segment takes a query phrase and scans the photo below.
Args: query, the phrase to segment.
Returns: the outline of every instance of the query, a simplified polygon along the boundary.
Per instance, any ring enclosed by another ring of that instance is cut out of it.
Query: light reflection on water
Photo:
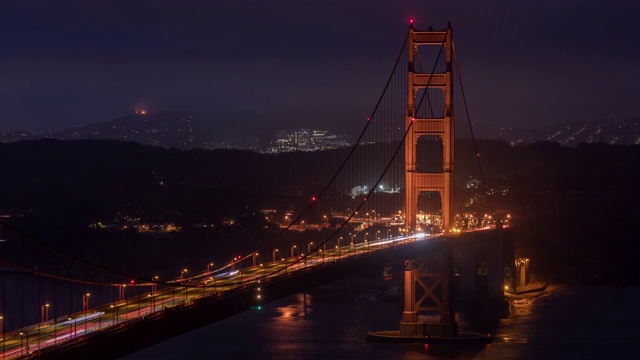
[[[296,302],[282,307],[277,307],[273,312],[275,321],[290,321],[283,318],[295,318],[307,316],[313,310],[311,302],[312,296],[307,294],[297,294],[293,296]]]
[[[364,340],[367,330],[390,330],[397,329],[402,310],[401,303],[376,302],[372,300],[370,284],[356,279],[349,279],[310,291],[306,296],[299,294],[264,306],[262,310],[249,311],[131,355],[124,359],[198,359],[211,358],[228,359],[407,359],[566,359],[570,358],[591,359],[636,359],[635,351],[640,342],[639,317],[636,304],[640,301],[638,288],[592,287],[559,289],[535,298],[517,301],[512,304],[510,317],[499,321],[494,343],[488,346],[459,347],[409,344],[373,343]],[[462,331],[470,324],[464,316],[459,316]]]

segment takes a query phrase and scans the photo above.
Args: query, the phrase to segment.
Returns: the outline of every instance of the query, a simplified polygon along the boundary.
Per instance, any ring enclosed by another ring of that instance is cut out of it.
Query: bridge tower
[[[416,221],[418,197],[421,192],[431,191],[440,193],[442,205],[442,213],[443,229],[446,235],[451,232],[454,219],[453,211],[454,167],[454,125],[453,102],[452,30],[449,25],[445,31],[415,31],[411,23],[408,38],[408,84],[406,126],[411,128],[405,141],[405,212],[406,230],[410,233],[416,231]],[[426,135],[438,135],[442,141],[443,151],[443,168],[441,172],[434,173],[418,172],[416,151],[419,138]],[[414,61],[419,46],[443,46],[443,52],[446,59],[445,73],[420,73],[416,72]],[[438,89],[442,91],[444,96],[444,116],[440,118],[417,118],[416,105],[418,91],[423,88],[426,93],[430,89]]]
[[[408,88],[406,126],[411,128],[405,141],[405,215],[406,229],[410,234],[416,230],[418,197],[421,192],[430,191],[439,192],[442,204],[442,214],[443,230],[446,237],[452,235],[453,225],[454,151],[453,77],[452,68],[453,52],[451,27],[441,31],[415,31],[411,23],[408,38]],[[438,336],[457,336],[458,332],[451,301],[453,273],[453,242],[450,238],[444,248],[417,264],[409,260],[405,272],[405,290],[404,299],[405,307],[400,325],[400,336],[407,337],[424,336],[429,333]],[[443,148],[443,167],[440,172],[419,172],[417,168],[417,148],[419,137],[433,135],[440,137]],[[446,62],[444,73],[417,73],[414,61],[419,46],[442,46],[439,56],[444,54]],[[416,101],[419,89],[424,89],[426,97],[429,89],[437,89],[443,92],[444,96],[436,98],[444,99],[443,118],[418,118]],[[417,312],[435,312],[440,314],[440,320],[433,324],[420,321]]]

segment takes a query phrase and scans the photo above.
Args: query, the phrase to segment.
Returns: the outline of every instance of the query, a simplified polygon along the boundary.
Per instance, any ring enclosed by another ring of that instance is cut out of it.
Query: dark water
[[[566,287],[553,290],[534,298],[514,301],[509,319],[496,320],[496,341],[491,345],[464,347],[405,344],[371,343],[364,340],[367,330],[397,330],[402,309],[400,303],[378,302],[372,297],[383,286],[376,280],[350,278],[316,289],[305,295],[299,294],[264,306],[262,310],[249,311],[128,356],[125,359],[381,359],[640,359],[640,311],[640,288],[592,287]],[[475,330],[463,315],[458,320],[463,331]]]

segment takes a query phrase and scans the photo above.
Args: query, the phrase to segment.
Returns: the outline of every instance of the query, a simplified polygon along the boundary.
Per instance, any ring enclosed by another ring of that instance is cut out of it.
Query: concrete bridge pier
[[[500,229],[495,231],[481,231],[458,235],[431,247],[425,257],[413,260],[407,260],[404,275],[404,306],[399,331],[381,331],[368,333],[367,338],[372,341],[393,342],[417,342],[433,344],[466,344],[489,343],[493,340],[490,335],[459,332],[455,317],[455,311],[478,311],[484,314],[496,314],[495,310],[504,311],[505,264],[513,264],[513,233],[510,229],[504,230]],[[427,315],[439,314],[439,321],[428,321],[420,314]],[[454,286],[460,284],[460,297],[456,296],[454,309]]]
[[[453,337],[458,336],[458,329],[452,304],[453,254],[453,239],[448,239],[441,251],[424,259],[416,266],[414,260],[407,261],[404,283],[405,293],[404,301],[405,307],[400,325],[400,337],[424,337],[428,336],[447,337]],[[437,322],[421,320],[418,316],[418,312],[437,313],[441,316]]]
[[[477,233],[474,238],[460,237],[456,242],[456,263],[458,271],[460,286],[460,294],[458,308],[464,311],[482,306],[486,308],[502,306],[505,302],[504,296],[505,286],[513,286],[509,283],[505,283],[505,266],[511,267],[514,262],[513,239],[513,232],[509,230],[497,229],[499,230]]]

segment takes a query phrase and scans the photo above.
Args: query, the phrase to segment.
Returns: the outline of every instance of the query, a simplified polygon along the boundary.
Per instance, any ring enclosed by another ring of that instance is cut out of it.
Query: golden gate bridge
[[[193,318],[203,306],[223,309],[219,313],[228,315],[251,308],[259,309],[264,303],[275,299],[278,291],[267,292],[268,288],[304,286],[295,279],[315,279],[307,284],[332,279],[332,270],[350,262],[369,261],[379,254],[403,248],[415,253],[401,255],[406,258],[426,255],[429,244],[447,244],[455,235],[471,238],[477,233],[503,226],[485,191],[468,192],[464,184],[471,177],[477,177],[486,186],[472,129],[451,29],[416,31],[411,23],[383,89],[370,114],[362,119],[363,129],[345,158],[314,195],[303,201],[285,225],[253,251],[235,257],[221,267],[209,263],[199,272],[181,268],[178,276],[168,279],[155,274],[139,275],[97,264],[51,246],[43,239],[36,239],[8,222],[0,220],[0,263],[3,270],[0,315],[0,359],[66,356],[89,344],[139,331],[154,325],[181,322],[180,317]],[[422,328],[416,316],[422,310],[436,310],[450,317],[449,285],[427,290],[434,295],[416,299],[417,280],[413,278],[408,283],[401,331],[410,335]],[[183,326],[164,325],[165,331],[155,342],[216,320],[202,316],[203,322],[192,319]],[[288,235],[304,225],[320,233],[320,240],[301,241]],[[121,355],[155,341],[147,339],[138,346],[130,345],[112,353]],[[354,193],[350,190],[360,185],[368,190]],[[384,191],[384,187],[401,189],[397,191]],[[422,303],[433,298],[438,304]],[[151,255],[140,261],[154,261]],[[421,271],[418,267],[411,270],[414,275]]]

